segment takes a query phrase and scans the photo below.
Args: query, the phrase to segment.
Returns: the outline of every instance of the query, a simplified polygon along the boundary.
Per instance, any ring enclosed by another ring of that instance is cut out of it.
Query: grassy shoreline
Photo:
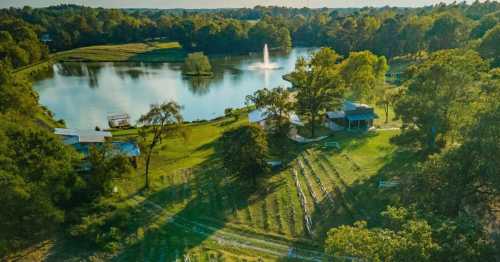
[[[354,218],[365,218],[376,225],[376,216],[390,200],[395,191],[376,188],[380,178],[391,179],[391,170],[398,170],[402,161],[394,156],[397,148],[389,142],[390,138],[398,134],[397,130],[363,133],[342,132],[333,134],[326,140],[338,142],[341,146],[340,150],[325,149],[322,142],[304,145],[285,140],[279,153],[272,150],[273,158],[285,160],[285,168],[260,177],[258,189],[248,188],[245,183],[226,173],[221,165],[217,144],[223,132],[229,129],[248,124],[247,110],[239,110],[239,118],[223,117],[204,122],[186,124],[188,137],[172,136],[165,140],[153,157],[151,165],[151,190],[146,193],[138,193],[144,182],[144,163],[140,160],[138,169],[114,182],[118,189],[118,193],[102,201],[103,206],[110,206],[110,211],[98,215],[97,220],[110,221],[116,213],[126,213],[130,216],[121,232],[123,237],[115,254],[109,254],[95,248],[82,248],[78,241],[64,237],[59,241],[49,240],[55,251],[50,253],[40,248],[33,250],[31,255],[59,260],[77,257],[83,260],[91,256],[105,260],[112,258],[125,261],[149,260],[154,261],[165,259],[173,261],[185,255],[201,259],[209,252],[229,261],[254,261],[259,257],[266,261],[274,261],[285,258],[288,250],[292,247],[299,254],[311,257],[311,252],[321,252],[326,231],[333,226],[351,223]],[[123,140],[134,139],[137,135],[135,129],[113,131],[114,137]],[[301,206],[297,186],[293,176],[294,170],[305,194],[308,211]],[[315,223],[312,234],[307,234],[303,219],[307,213]]]
[[[160,63],[167,62],[182,62],[185,56],[185,52],[178,42],[148,42],[144,43],[133,43],[123,44],[101,45],[83,47],[65,51],[58,52],[50,55],[46,60],[19,68],[13,71],[16,75],[28,79],[32,79],[56,62],[145,62],[152,63],[156,62]]]

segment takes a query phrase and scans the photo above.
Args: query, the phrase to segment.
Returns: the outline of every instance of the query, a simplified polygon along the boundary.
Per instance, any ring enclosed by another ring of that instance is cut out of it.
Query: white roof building
[[[250,123],[257,123],[263,125],[261,126],[265,126],[265,121],[267,118],[266,110],[259,109],[251,111],[248,115],[248,118]],[[288,118],[291,123],[295,125],[304,126],[299,117],[295,112],[291,112],[288,114]]]
[[[106,141],[106,138],[111,138],[112,136],[111,132],[104,131],[84,130],[73,129],[61,128],[55,128],[54,134],[64,137],[64,144],[88,143],[102,143]]]

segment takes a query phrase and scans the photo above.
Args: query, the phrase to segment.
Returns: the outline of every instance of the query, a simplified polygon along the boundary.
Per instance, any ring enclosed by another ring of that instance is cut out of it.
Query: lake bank
[[[16,69],[14,72],[17,76],[30,79],[34,79],[41,73],[45,71],[55,63],[60,62],[145,62],[152,63],[156,62],[160,63],[171,62],[182,62],[185,56],[185,52],[178,42],[147,42],[143,43],[134,43],[106,45],[99,45],[84,47],[59,52],[51,54],[48,59]]]
[[[281,76],[292,71],[298,57],[307,55],[316,49],[304,48],[295,48],[288,53],[272,52],[270,56],[271,61],[280,67],[273,70],[264,70],[256,69],[252,66],[263,61],[262,54],[216,56],[211,59],[214,74],[211,78],[188,77],[182,76],[182,63],[109,62],[66,62],[54,64],[47,74],[34,82],[34,89],[40,94],[40,103],[48,107],[55,114],[56,118],[63,118],[69,127],[87,129],[96,127],[107,128],[106,114],[125,112],[130,114],[133,121],[137,120],[142,113],[147,112],[150,104],[170,100],[174,100],[184,106],[183,113],[186,121],[190,121],[215,118],[223,115],[226,108],[239,108],[244,106],[246,96],[264,87],[270,88],[289,85]]]

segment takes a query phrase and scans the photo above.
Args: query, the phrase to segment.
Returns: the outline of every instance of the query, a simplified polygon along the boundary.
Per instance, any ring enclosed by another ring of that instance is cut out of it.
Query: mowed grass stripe
[[[320,168],[317,166],[317,162],[312,156],[310,150],[308,150],[306,155],[303,155],[303,162],[308,169],[310,170],[310,174],[313,176],[314,180],[321,191],[328,202],[328,204],[333,210],[335,202],[332,195],[330,194],[331,190],[331,183],[325,181],[328,181],[324,178],[326,177],[325,170]],[[329,187],[326,186],[329,185]]]
[[[284,204],[285,210],[284,210],[287,214],[287,226],[292,237],[296,237],[304,235],[304,230],[303,218],[304,216],[298,196],[297,188],[295,187],[295,183],[292,175],[288,169],[284,173],[286,180],[286,185],[285,190],[282,194],[282,202],[286,204]]]
[[[273,219],[272,218],[273,223],[270,225],[274,225],[273,229],[276,233],[281,234],[285,234],[281,217],[282,213],[280,211],[279,197],[278,193],[273,193],[270,199],[267,203],[268,203],[268,210],[270,210],[270,215]]]
[[[334,164],[325,157],[316,157],[317,161],[325,163],[323,166],[328,168],[331,170],[329,177],[332,182],[334,192],[336,197],[340,202],[343,207],[350,215],[353,218],[360,217],[354,209],[352,204],[355,200],[354,196],[350,192],[347,187],[346,183],[343,179],[343,177]]]

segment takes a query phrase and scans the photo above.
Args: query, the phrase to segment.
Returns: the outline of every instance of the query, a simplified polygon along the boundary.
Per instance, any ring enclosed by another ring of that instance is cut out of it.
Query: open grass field
[[[16,69],[14,72],[16,76],[31,79],[44,72],[55,62],[62,61],[104,62],[121,62],[125,61],[140,62],[179,62],[184,61],[185,53],[178,42],[146,42],[144,43],[134,43],[110,45],[100,45],[78,48],[51,54],[48,59],[40,62]]]
[[[134,43],[114,45],[103,45],[84,47],[61,52],[54,54],[53,58],[58,61],[89,61],[93,62],[110,61],[130,61],[153,62],[167,62],[182,61],[184,58],[184,53],[178,42],[146,42],[144,43]]]
[[[322,245],[328,229],[334,226],[351,223],[358,219],[364,219],[373,224],[378,223],[377,216],[394,197],[394,189],[378,189],[378,179],[388,179],[391,173],[385,171],[397,169],[403,162],[394,157],[396,149],[388,140],[399,132],[394,130],[365,133],[337,133],[327,139],[340,143],[340,151],[324,147],[324,141],[315,144],[301,145],[288,141],[273,149],[272,158],[284,160],[286,164],[283,169],[261,177],[257,188],[250,187],[247,182],[224,172],[217,150],[218,140],[223,131],[247,123],[246,117],[242,114],[239,120],[225,118],[209,122],[188,125],[189,133],[188,139],[172,137],[164,141],[158,154],[154,155],[152,161],[152,190],[144,195],[135,193],[144,183],[142,164],[133,174],[117,182],[119,193],[107,201],[114,210],[103,216],[104,220],[119,212],[127,213],[126,228],[116,253],[112,255],[84,250],[71,240],[52,246],[47,260],[83,259],[92,256],[103,260],[126,261],[285,261],[293,260],[308,261],[320,261],[325,258]],[[114,132],[115,139],[129,139],[135,135],[135,129]]]

